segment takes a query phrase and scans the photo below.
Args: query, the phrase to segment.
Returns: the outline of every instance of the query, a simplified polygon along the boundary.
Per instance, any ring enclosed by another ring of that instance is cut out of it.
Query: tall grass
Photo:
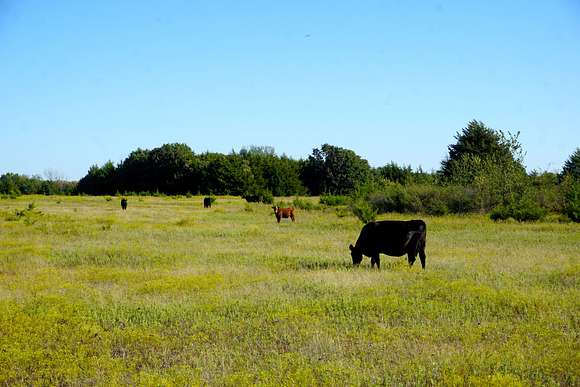
[[[580,230],[578,224],[492,222],[483,215],[427,217],[427,271],[408,267],[405,258],[383,257],[382,271],[371,270],[368,258],[359,269],[351,266],[348,245],[357,239],[362,224],[352,216],[337,216],[333,209],[296,210],[296,223],[284,220],[278,225],[270,206],[222,196],[210,210],[201,208],[201,198],[144,197],[132,200],[126,212],[115,202],[96,197],[34,197],[1,200],[0,210],[0,383],[8,385],[100,384],[321,385],[578,385],[580,381],[578,328],[580,324]],[[32,202],[41,214],[33,223],[12,216]],[[396,219],[409,219],[402,215],[390,215]]]

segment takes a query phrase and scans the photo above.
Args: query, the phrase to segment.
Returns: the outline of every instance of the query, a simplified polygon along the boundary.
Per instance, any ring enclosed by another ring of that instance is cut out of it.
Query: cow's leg
[[[410,241],[407,246],[407,253],[409,266],[412,267],[416,259],[417,254],[420,241],[419,240],[419,236],[415,234]]]
[[[293,223],[295,220],[294,214],[292,212],[290,216],[292,221]]]
[[[426,263],[426,256],[424,248],[424,246],[423,244],[419,250],[419,255],[421,263],[423,269],[425,269]]]
[[[375,263],[377,265],[377,269],[380,269],[380,255],[378,254],[373,254],[371,257],[371,268],[374,268]]]

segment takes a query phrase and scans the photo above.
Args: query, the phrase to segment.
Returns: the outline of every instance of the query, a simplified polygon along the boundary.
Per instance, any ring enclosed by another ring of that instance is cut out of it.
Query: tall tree
[[[108,160],[101,168],[97,165],[91,166],[86,176],[79,181],[78,188],[78,192],[96,195],[113,194],[117,191],[116,180],[116,168],[112,162]]]
[[[456,142],[448,146],[448,155],[446,159],[442,161],[441,166],[440,174],[443,180],[449,180],[453,178],[457,168],[458,163],[467,156],[482,160],[491,158],[497,162],[515,162],[521,164],[521,146],[517,139],[519,132],[515,135],[510,134],[506,135],[501,131],[496,131],[488,127],[483,123],[476,120],[471,120],[468,125],[455,135]]]
[[[166,144],[158,148],[152,150],[149,157],[151,163],[150,176],[156,189],[162,192],[173,194],[178,193],[185,193],[192,190],[192,179],[194,179],[194,155],[192,150],[185,144],[175,143],[173,144]]]
[[[575,152],[567,159],[563,166],[561,176],[569,175],[576,179],[580,179],[580,148],[576,148]]]
[[[312,195],[318,195],[322,193],[341,194],[346,194],[351,192],[358,186],[365,183],[369,178],[371,174],[371,170],[367,161],[356,154],[354,151],[334,146],[325,143],[320,149],[314,149],[312,153],[302,166],[302,179]]]
[[[394,161],[390,162],[390,163],[376,169],[376,171],[381,178],[404,185],[410,182],[413,172],[410,166],[398,166]]]
[[[153,185],[149,178],[150,170],[151,168],[150,151],[139,148],[131,153],[118,167],[119,189],[122,192],[142,192],[154,190]]]

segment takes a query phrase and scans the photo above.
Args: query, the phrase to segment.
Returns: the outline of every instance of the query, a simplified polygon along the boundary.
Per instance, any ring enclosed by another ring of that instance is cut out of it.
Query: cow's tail
[[[420,228],[421,228],[420,236],[418,246],[418,251],[422,266],[424,270],[426,266],[426,256],[425,252],[426,242],[426,237],[427,231],[426,224],[423,222]]]

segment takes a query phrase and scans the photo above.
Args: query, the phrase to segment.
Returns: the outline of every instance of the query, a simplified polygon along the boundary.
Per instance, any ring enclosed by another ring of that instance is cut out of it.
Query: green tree
[[[252,171],[253,181],[249,183],[251,193],[254,194],[266,191],[270,192],[276,196],[285,196],[303,194],[305,190],[300,179],[299,170],[300,166],[300,162],[283,155],[279,157],[275,155],[274,148],[270,147],[253,147],[249,149],[242,149],[239,154],[243,159],[248,161]]]
[[[227,155],[216,153],[206,153],[201,156],[201,160],[203,173],[201,187],[201,192],[208,194],[242,195],[247,191],[248,185],[252,184],[254,177],[249,162],[238,155],[234,153]]]
[[[91,166],[86,176],[79,181],[78,190],[81,193],[85,193],[95,195],[113,194],[117,191],[116,178],[116,168],[112,162],[108,160],[101,168],[97,165]]]
[[[194,166],[195,160],[193,151],[185,144],[175,143],[173,144],[166,144],[151,151],[149,156],[150,162],[150,178],[155,189],[161,192],[172,194],[181,193],[185,193],[192,190],[196,186],[192,182],[200,179],[195,175],[196,169]]]
[[[118,167],[119,187],[119,191],[124,192],[142,192],[154,190],[152,182],[149,178],[151,168],[150,151],[139,148],[131,153]]]
[[[380,177],[392,182],[400,183],[400,184],[404,185],[410,182],[412,174],[412,170],[410,166],[399,166],[394,162],[390,162],[390,163],[376,169],[376,171]]]
[[[320,149],[314,149],[313,152],[303,164],[301,174],[304,183],[312,195],[318,195],[322,193],[333,194],[347,194],[354,191],[356,187],[368,181],[371,175],[371,170],[367,161],[356,154],[354,151],[334,146],[325,143]]]
[[[519,132],[514,135],[508,132],[507,136],[503,131],[496,131],[486,126],[482,122],[475,120],[471,120],[463,130],[455,135],[456,142],[448,146],[448,155],[446,159],[442,161],[441,166],[440,175],[444,181],[453,180],[458,169],[455,165],[465,159],[465,155],[475,156],[482,160],[490,158],[499,163],[517,163],[523,170],[522,161],[523,158],[521,145],[518,140]]]
[[[561,173],[561,177],[564,177],[566,175],[571,175],[575,179],[580,179],[580,148],[576,148],[575,152],[567,159],[563,166],[562,172]]]

